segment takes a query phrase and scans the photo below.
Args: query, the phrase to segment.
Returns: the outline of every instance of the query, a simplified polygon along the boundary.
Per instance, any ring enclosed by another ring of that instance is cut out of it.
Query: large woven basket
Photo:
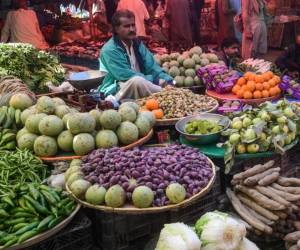
[[[175,210],[186,207],[192,204],[198,200],[210,191],[213,185],[216,178],[216,168],[213,162],[208,158],[209,162],[210,162],[213,173],[213,175],[205,188],[195,195],[187,199],[180,203],[160,207],[156,207],[142,208],[144,209],[133,207],[135,206],[127,204],[123,207],[119,208],[114,208],[101,205],[93,205],[79,199],[74,195],[72,193],[67,185],[66,184],[66,189],[76,201],[86,207],[98,210],[109,213],[126,214],[140,214],[159,213],[172,210]]]

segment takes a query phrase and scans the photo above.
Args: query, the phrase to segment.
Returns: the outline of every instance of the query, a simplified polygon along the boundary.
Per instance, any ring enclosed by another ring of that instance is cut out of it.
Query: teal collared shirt
[[[105,96],[111,95],[115,95],[119,90],[119,86],[118,82],[124,82],[130,79],[135,76],[140,76],[153,83],[155,80],[162,79],[166,81],[171,81],[172,77],[165,73],[163,69],[157,64],[153,56],[149,50],[145,46],[141,41],[138,45],[138,51],[140,60],[140,64],[141,72],[137,72],[132,69],[127,53],[123,46],[117,42],[113,37],[102,47],[99,60],[100,62],[100,70],[107,72],[107,74],[103,82],[98,89],[99,92],[104,93]]]

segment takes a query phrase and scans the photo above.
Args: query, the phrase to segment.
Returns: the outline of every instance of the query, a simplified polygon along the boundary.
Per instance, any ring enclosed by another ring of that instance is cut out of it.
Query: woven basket
[[[180,203],[159,207],[152,207],[140,209],[128,204],[123,207],[119,208],[114,208],[101,205],[93,205],[79,199],[74,195],[72,193],[67,185],[66,184],[66,189],[77,202],[85,207],[86,207],[102,211],[104,212],[122,214],[138,214],[157,213],[161,213],[161,212],[174,210],[184,208],[194,203],[210,191],[215,181],[216,177],[216,168],[213,162],[208,158],[209,162],[210,162],[213,173],[213,175],[205,188],[195,195],[187,199]]]

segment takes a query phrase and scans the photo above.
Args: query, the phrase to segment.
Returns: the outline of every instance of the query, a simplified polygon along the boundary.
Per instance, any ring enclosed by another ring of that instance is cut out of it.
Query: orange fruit
[[[255,74],[252,72],[247,72],[244,74],[244,78],[249,81],[250,80],[254,81],[255,79]]]
[[[258,99],[262,98],[262,94],[261,91],[257,90],[255,92],[254,90],[253,97],[254,99]]]
[[[268,73],[264,73],[263,75],[262,73],[262,76],[264,80],[265,81],[269,81],[270,79],[270,77]]]
[[[255,78],[255,82],[258,83],[263,83],[264,81],[264,77],[261,75],[256,75]]]
[[[148,110],[155,110],[159,108],[159,104],[157,100],[155,99],[150,99],[148,100],[147,100],[145,105]]]
[[[164,115],[163,110],[161,109],[156,109],[152,111],[156,118],[157,119],[162,119]]]
[[[257,83],[255,87],[256,87],[256,90],[262,91],[264,88],[262,83]]]
[[[253,73],[251,72],[247,72],[244,74],[244,78],[247,80],[249,80],[249,76]]]
[[[269,90],[271,86],[270,85],[268,82],[264,82],[263,85],[263,86],[265,90]]]
[[[241,86],[239,85],[235,85],[232,89],[232,93],[237,94],[237,93],[241,88]]]
[[[277,85],[274,87],[276,91],[276,95],[277,95],[281,94],[281,90],[279,86]]]
[[[251,81],[255,81],[256,74],[252,73],[250,74],[249,75],[248,80]]]
[[[253,97],[252,93],[250,91],[246,91],[246,93],[245,91],[243,97],[246,99],[252,99]]]
[[[262,92],[262,96],[265,98],[269,97],[269,91],[267,90],[263,90]]]
[[[272,79],[273,80],[277,83],[275,84],[279,84],[281,82],[281,78],[279,76],[275,75]]]
[[[237,84],[241,86],[246,84],[246,79],[243,77],[242,77],[238,79]]]
[[[244,96],[244,91],[242,89],[238,91],[236,95],[237,95],[238,98],[243,98]]]
[[[243,92],[247,91],[248,89],[247,85],[243,85],[241,88],[242,91],[243,89]]]
[[[255,82],[253,81],[248,81],[246,87],[247,85],[247,89],[251,92],[253,92],[255,90],[256,86]]]
[[[266,72],[269,76],[270,79],[273,78],[274,74],[272,71],[267,71],[269,72]]]
[[[271,88],[272,87],[273,87],[277,85],[276,80],[272,78],[272,79],[268,81],[268,82]]]
[[[272,87],[272,89],[271,87],[269,91],[270,95],[271,96],[276,96],[277,95],[277,91],[275,87]]]

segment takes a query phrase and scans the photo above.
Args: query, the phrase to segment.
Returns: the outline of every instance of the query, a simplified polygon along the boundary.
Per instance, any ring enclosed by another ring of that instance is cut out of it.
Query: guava
[[[120,207],[124,205],[126,200],[126,194],[123,188],[119,185],[112,185],[107,191],[105,195],[105,202],[107,206],[115,208]]]
[[[246,146],[243,144],[238,144],[236,147],[237,152],[238,154],[242,154],[246,153]]]
[[[173,183],[169,185],[168,186],[166,190],[166,195],[170,202],[174,204],[180,203],[181,202],[185,199],[186,195],[186,191],[184,187],[181,184],[177,183]]]
[[[259,150],[259,145],[254,143],[247,145],[247,152],[250,153],[257,153]]]
[[[252,122],[250,118],[246,117],[243,119],[243,126],[244,128],[248,128],[248,126],[252,125]]]
[[[235,129],[239,130],[242,129],[243,125],[243,122],[240,120],[235,120],[237,121],[233,121],[231,124],[231,126],[234,130]]]
[[[69,186],[70,190],[76,197],[80,199],[84,199],[86,191],[88,190],[91,185],[91,183],[85,180],[81,179],[75,181]]]
[[[231,135],[230,134],[229,140],[231,144],[238,144],[240,140],[241,137],[240,134],[235,133]]]
[[[70,167],[75,166],[80,166],[82,164],[82,160],[80,159],[73,159],[70,163]]]
[[[135,188],[132,194],[132,200],[135,207],[141,208],[145,208],[150,207],[152,203],[154,198],[154,194],[152,190],[149,187],[145,186],[140,186],[136,188]]]
[[[85,194],[85,200],[89,203],[95,205],[99,205],[103,204],[105,200],[106,190],[104,187],[97,185],[99,184],[94,184],[94,185],[88,188]]]

